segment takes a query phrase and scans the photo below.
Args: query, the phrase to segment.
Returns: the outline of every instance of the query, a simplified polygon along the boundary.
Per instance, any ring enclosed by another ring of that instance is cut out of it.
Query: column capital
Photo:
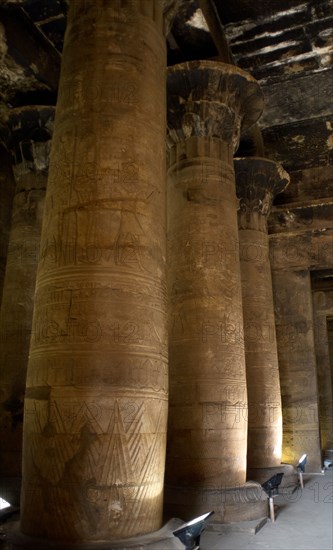
[[[13,160],[13,167],[16,178],[29,171],[42,171],[48,169],[50,146],[52,137],[55,112],[55,106],[25,106],[9,109],[2,113],[0,124],[0,140],[12,154]]]
[[[168,139],[171,144],[183,141],[193,136],[206,136],[222,140],[233,146],[234,152],[238,147],[240,132],[252,126],[259,118],[263,109],[263,94],[257,81],[250,75],[237,67],[217,61],[205,60],[186,62],[170,67],[168,71]]]
[[[280,164],[268,159],[257,157],[248,157],[246,158],[234,158],[234,165],[236,180],[236,192],[240,202],[240,206],[238,218],[240,229],[253,229],[266,230],[266,224],[271,208],[274,197],[285,189],[289,185],[290,179],[289,175]]]

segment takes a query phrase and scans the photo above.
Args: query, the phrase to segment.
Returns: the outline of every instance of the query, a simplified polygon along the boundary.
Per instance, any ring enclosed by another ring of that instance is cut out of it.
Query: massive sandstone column
[[[269,477],[267,469],[280,466],[282,453],[282,415],[278,360],[275,329],[274,309],[267,225],[267,221],[274,196],[283,191],[289,182],[289,176],[278,163],[262,158],[251,157],[235,159],[236,190],[240,203],[238,218],[241,267],[246,369],[248,400],[248,429],[247,472],[248,478],[264,482]]]
[[[173,513],[186,519],[214,508],[216,521],[233,521],[256,515],[263,503],[247,505],[247,498],[257,499],[255,484],[248,487],[250,493],[239,495],[246,478],[247,419],[246,412],[247,404],[240,267],[238,246],[237,203],[233,165],[233,153],[237,147],[241,128],[248,128],[258,119],[262,110],[262,95],[257,82],[245,72],[227,64],[210,61],[195,61],[171,67],[168,74],[168,138],[170,145],[168,192],[168,237],[169,241],[168,276],[170,299],[169,361],[170,367],[170,403],[166,473],[167,507]]]
[[[12,208],[15,186],[15,182],[11,165],[11,161],[9,153],[6,148],[1,142],[1,137],[0,140],[0,306],[1,308],[1,303],[7,256],[9,235],[11,223],[11,218]]]
[[[308,270],[272,270],[279,365],[283,413],[283,447],[282,460],[295,465],[304,453],[308,454],[307,472],[321,472],[321,454],[319,430],[318,403],[318,394],[313,323],[313,313],[310,274]]]
[[[332,317],[333,311],[333,290],[323,287],[322,290],[315,289],[313,293],[314,338],[315,340],[315,350],[317,370],[318,396],[319,404],[319,417],[321,444],[323,458],[333,458],[333,365],[331,361],[329,345],[328,318]]]
[[[0,317],[0,341],[1,345],[0,366],[0,476],[10,478],[21,477],[23,405],[32,321],[35,285],[42,216],[46,185],[51,135],[54,115],[54,107],[24,107],[12,109],[8,116],[7,125],[10,131],[9,145],[12,146],[14,162],[13,168],[16,181],[16,187],[12,213],[12,219]],[[11,502],[13,495],[7,495]]]
[[[24,427],[22,533],[59,541],[97,541],[124,538],[158,529],[161,525],[167,413],[167,345],[165,268],[166,256],[165,163],[165,78],[166,52],[163,30],[163,3],[147,1],[130,2],[85,0],[71,2],[66,33],[42,234],[41,253],[37,278],[32,341],[28,371]]]

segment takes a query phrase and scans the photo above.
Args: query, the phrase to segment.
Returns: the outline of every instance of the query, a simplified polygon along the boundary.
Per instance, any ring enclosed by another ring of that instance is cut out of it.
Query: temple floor
[[[263,528],[255,535],[234,532],[222,534],[206,530],[201,537],[201,550],[271,550],[331,550],[333,546],[333,493],[332,470],[326,470],[324,475],[304,475],[304,489],[289,495],[279,495],[274,498],[276,520],[274,524],[269,520]]]
[[[268,520],[264,527],[255,534],[251,534],[250,521],[248,528],[244,524],[238,528],[243,530],[238,533],[236,525],[231,532],[212,532],[207,524],[207,529],[201,536],[200,550],[329,550],[333,549],[333,470],[325,470],[324,475],[304,474],[304,489],[299,488],[295,493],[289,492],[274,497],[275,513],[275,524]],[[18,529],[19,524],[17,515],[0,525],[0,550],[12,550],[13,546],[8,541],[12,532]]]

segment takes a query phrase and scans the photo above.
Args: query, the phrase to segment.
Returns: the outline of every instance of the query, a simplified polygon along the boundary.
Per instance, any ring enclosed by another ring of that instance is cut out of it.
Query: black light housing
[[[304,474],[305,470],[305,466],[307,462],[307,454],[303,454],[299,461],[297,465],[297,470],[303,472]]]
[[[273,497],[278,495],[279,493],[279,486],[281,483],[284,473],[277,473],[268,480],[263,484],[262,483],[262,487],[268,496],[269,497],[269,501],[270,517],[272,522],[275,522],[275,517],[274,508]]]
[[[211,511],[196,518],[182,525],[172,533],[185,545],[186,550],[191,550],[198,549],[200,544],[200,537],[205,527],[206,520],[214,514],[214,511]]]
[[[270,498],[279,494],[279,486],[281,483],[284,473],[277,473],[268,480],[263,484],[262,483],[262,487],[267,494]]]

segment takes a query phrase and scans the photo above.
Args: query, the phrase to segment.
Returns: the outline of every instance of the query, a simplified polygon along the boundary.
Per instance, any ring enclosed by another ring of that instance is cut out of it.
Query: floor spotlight
[[[281,483],[284,473],[277,473],[268,480],[263,484],[262,483],[262,487],[268,496],[269,498],[270,518],[272,522],[276,522],[275,521],[274,507],[273,498],[279,494],[279,486]]]
[[[325,459],[324,462],[324,468],[327,469],[332,469],[332,460],[330,459]]]
[[[184,544],[186,550],[199,550],[200,546],[200,538],[201,534],[205,528],[205,524],[206,520],[214,514],[214,511],[211,511],[192,520],[182,525],[172,533]]]
[[[0,498],[0,510],[5,509],[11,506],[6,500],[1,497]]]
[[[307,454],[303,454],[299,461],[297,465],[297,471],[299,475],[299,479],[301,488],[304,488],[303,475],[303,474],[305,471],[305,466],[307,462]]]

